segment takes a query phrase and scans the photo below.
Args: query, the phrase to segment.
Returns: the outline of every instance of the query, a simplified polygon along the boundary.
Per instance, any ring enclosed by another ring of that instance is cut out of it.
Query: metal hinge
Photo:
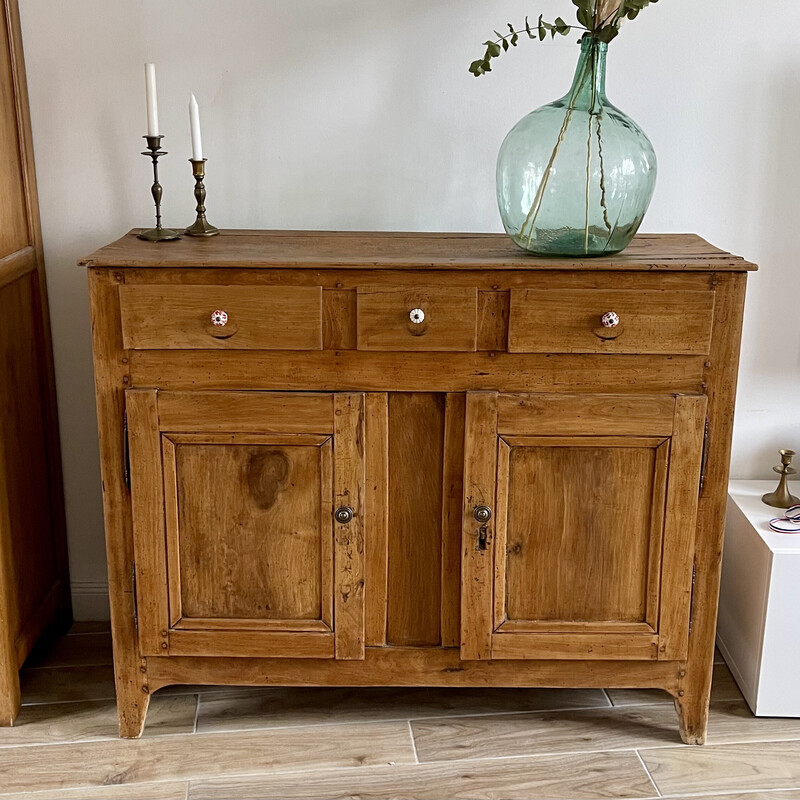
[[[123,414],[123,476],[124,484],[129,491],[131,487],[130,464],[130,459],[129,438],[127,413],[126,410]]]
[[[137,588],[136,576],[135,561],[132,564],[132,571],[131,575],[132,583],[132,592],[134,612],[134,620],[136,629],[138,630],[138,611]]]
[[[694,600],[696,576],[696,563],[693,563],[692,570],[691,586],[690,605],[689,627],[688,631],[690,635],[692,631],[693,622]]]
[[[708,456],[709,419],[706,416],[704,427],[703,444],[701,463],[701,469],[698,494],[702,494],[705,482]]]

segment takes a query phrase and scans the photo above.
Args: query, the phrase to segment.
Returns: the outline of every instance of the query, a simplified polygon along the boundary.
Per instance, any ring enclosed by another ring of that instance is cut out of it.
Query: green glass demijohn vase
[[[509,132],[501,148],[497,168],[497,195],[504,228],[517,245],[533,253],[568,256],[596,256],[621,252],[633,239],[649,206],[655,186],[657,165],[652,143],[637,124],[608,101],[605,88],[607,44],[587,35],[581,41],[581,53],[572,87],[566,96],[527,115]]]

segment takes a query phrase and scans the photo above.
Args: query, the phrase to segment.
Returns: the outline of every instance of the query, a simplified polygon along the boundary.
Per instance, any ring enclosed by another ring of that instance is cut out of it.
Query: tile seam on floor
[[[75,791],[91,788],[103,789],[112,786],[134,786],[154,783],[163,784],[187,782],[190,789],[192,784],[242,778],[267,778],[275,776],[286,776],[302,774],[329,772],[344,772],[350,770],[373,770],[381,768],[396,768],[405,767],[413,769],[419,767],[447,764],[457,762],[439,762],[405,763],[398,765],[393,765],[388,762],[357,766],[352,765],[315,768],[304,767],[291,769],[255,772],[247,772],[191,778],[173,777],[161,780],[132,781],[114,784],[100,784],[96,783],[61,787],[48,791]],[[565,753],[501,757],[491,757],[484,759],[474,759],[469,761],[490,762],[508,760],[556,758],[568,755],[585,755],[581,752]],[[8,793],[0,793],[0,800],[5,796],[20,793],[16,791]],[[611,750],[602,752],[632,752],[629,750]]]
[[[749,795],[794,791],[800,790],[800,783],[796,786],[777,788],[760,789],[730,790],[736,792],[737,797],[740,795],[746,798]],[[688,796],[700,798],[720,798],[719,790],[713,790],[709,792],[696,792]],[[685,792],[681,794],[660,795],[663,800],[684,800],[687,796]]]
[[[513,711],[487,712],[425,716],[406,716],[382,718],[363,720],[348,720],[336,722],[319,722],[303,724],[271,726],[263,728],[259,727],[251,728],[235,728],[213,731],[198,731],[199,735],[210,733],[242,733],[250,731],[280,730],[317,727],[332,725],[352,725],[373,724],[383,722],[425,721],[434,720],[438,721],[451,719],[460,720],[467,718],[483,718],[497,716],[516,716],[530,714],[563,713],[569,711],[580,711],[601,710],[611,708],[605,705],[595,706],[567,707],[550,709]]]
[[[353,725],[376,725],[407,722],[410,730],[415,756],[418,760],[416,743],[411,723],[420,720],[404,718],[322,723],[317,724],[260,728],[233,729],[217,731],[199,731],[195,730],[163,734],[155,734],[138,740],[180,739],[189,736],[226,736],[230,734],[264,733],[311,728],[330,727],[341,727]],[[513,758],[539,757],[606,752],[624,752],[637,750],[648,751],[659,749],[677,749],[689,747],[682,742],[677,741],[673,743],[659,743],[595,749],[534,752],[497,756],[486,756],[416,761],[420,764],[467,762]],[[125,741],[122,737],[115,735],[103,737],[42,742],[30,742],[18,744],[0,744],[0,752],[28,748],[55,747]],[[704,747],[709,748],[738,745],[779,743],[800,741],[800,736],[793,735],[785,737],[771,737],[759,739],[734,739],[726,741],[708,741]],[[432,718],[437,720],[444,719],[464,720],[464,716],[448,718]],[[195,726],[199,709],[199,698],[195,712]],[[516,715],[524,713],[547,713],[545,712],[512,712]]]
[[[636,749],[636,755],[650,782],[656,792],[658,798],[663,796],[653,777],[645,763],[638,749]]]
[[[29,794],[34,800],[37,796],[42,800],[51,800],[53,792],[75,792],[90,789],[104,789],[118,787],[122,787],[145,786],[154,784],[163,785],[186,783],[188,791],[190,779],[186,778],[181,779],[171,778],[171,779],[139,781],[122,783],[102,784],[86,784],[49,789],[39,789],[32,791],[24,791],[4,792],[0,793],[0,799],[22,794]]]
[[[418,766],[420,763],[418,755],[416,743],[412,725],[412,719],[407,720],[408,728],[412,746],[415,762]]]
[[[369,771],[383,769],[397,769],[408,768],[414,770],[428,766],[439,766],[453,762],[422,762],[418,764],[408,763],[394,765],[387,763],[378,764],[369,764],[361,766],[338,766],[319,769],[294,769],[269,772],[248,773],[180,779],[173,779],[173,782],[184,780],[188,781],[189,789],[204,783],[212,783],[237,778],[261,778],[282,777],[294,775],[302,775],[310,773],[342,773],[356,771]],[[519,760],[519,758],[532,758],[532,756],[518,757],[512,756],[508,757],[493,757],[478,760],[492,762],[507,760]],[[534,758],[559,757],[566,755],[582,755],[583,753],[578,752],[567,754],[563,753],[542,755]],[[632,752],[630,751],[601,751],[605,752]],[[638,798],[635,800],[649,800],[646,798]],[[661,795],[657,795],[659,800]],[[164,783],[169,781],[160,781]]]
[[[201,695],[199,693],[195,695],[196,699],[196,705],[194,719],[192,734],[197,734],[198,730],[198,720],[199,716],[201,699]]]
[[[70,699],[64,699],[30,702],[21,701],[21,707],[33,707],[51,705],[80,703],[112,700],[116,702],[116,698],[114,694],[106,696],[88,698]]]
[[[673,744],[657,744],[650,746],[635,745],[624,747],[581,750],[569,750],[548,752],[516,754],[499,756],[485,756],[473,758],[463,758],[423,761],[419,764],[470,763],[495,760],[551,757],[558,757],[568,755],[594,755],[600,753],[611,753],[660,750],[678,750],[684,748],[693,748],[697,745],[687,745],[682,742],[677,742]],[[724,742],[703,745],[702,747],[707,749],[718,747],[745,745],[754,745],[793,742],[800,742],[799,738],[785,739],[753,740]]]

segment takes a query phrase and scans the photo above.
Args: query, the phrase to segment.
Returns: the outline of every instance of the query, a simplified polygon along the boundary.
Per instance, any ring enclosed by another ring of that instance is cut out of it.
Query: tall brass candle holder
[[[800,499],[790,493],[788,485],[788,476],[794,474],[798,471],[790,466],[795,452],[787,449],[780,450],[781,461],[781,465],[773,467],[773,471],[777,472],[781,476],[779,482],[778,486],[775,491],[764,495],[761,501],[770,506],[780,508],[788,508],[796,504],[800,503]]]
[[[153,165],[154,181],[151,190],[155,205],[156,228],[145,230],[137,234],[138,238],[148,241],[155,242],[174,240],[179,238],[179,233],[175,230],[163,228],[161,221],[161,201],[163,190],[159,181],[158,170],[158,158],[168,153],[160,149],[163,135],[149,136],[145,136],[148,150],[142,152],[142,155],[151,157]]]
[[[208,222],[205,215],[206,210],[205,206],[206,190],[204,184],[205,168],[206,158],[199,160],[193,159],[189,159],[195,180],[194,194],[197,201],[196,211],[197,215],[196,222],[184,231],[189,236],[208,237],[219,234],[219,230]]]

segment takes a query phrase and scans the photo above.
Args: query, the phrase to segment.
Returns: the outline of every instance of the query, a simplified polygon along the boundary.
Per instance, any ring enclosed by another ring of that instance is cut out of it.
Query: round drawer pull
[[[425,319],[425,314],[423,310],[419,308],[415,308],[410,311],[409,317],[412,323],[417,324],[421,324]]]
[[[354,516],[353,509],[348,506],[341,506],[335,510],[334,515],[337,522],[341,524],[347,524],[351,522]]]
[[[613,328],[617,327],[620,323],[620,317],[616,312],[610,311],[601,316],[601,322],[604,328]]]
[[[223,327],[227,324],[228,320],[228,314],[223,310],[215,310],[211,315],[211,320],[214,326]]]

